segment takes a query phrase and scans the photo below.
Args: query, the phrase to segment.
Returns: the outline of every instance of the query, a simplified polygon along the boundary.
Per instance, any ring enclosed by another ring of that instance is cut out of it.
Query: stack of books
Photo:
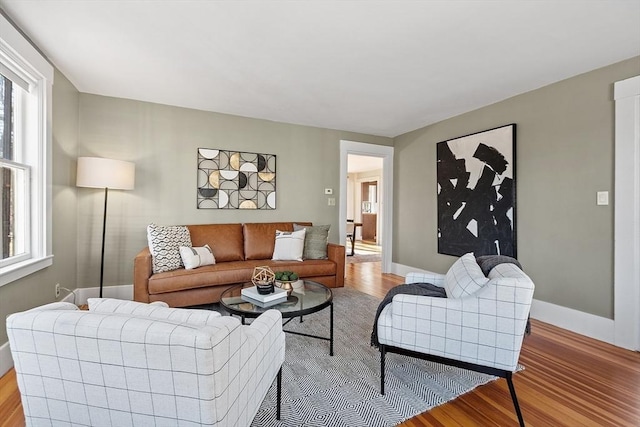
[[[243,288],[241,292],[241,298],[246,301],[261,307],[268,307],[276,305],[281,303],[287,301],[287,291],[278,287],[274,287],[274,292],[269,294],[259,294],[257,289],[254,285],[253,287]]]

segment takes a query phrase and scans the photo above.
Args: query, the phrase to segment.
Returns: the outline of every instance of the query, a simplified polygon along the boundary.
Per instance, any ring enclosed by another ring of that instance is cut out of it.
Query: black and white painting
[[[516,257],[516,233],[515,210],[516,206],[515,165],[515,138],[516,124],[510,124],[505,126],[437,143],[437,192],[438,214],[438,253],[459,256],[472,251],[476,256],[496,254]]]

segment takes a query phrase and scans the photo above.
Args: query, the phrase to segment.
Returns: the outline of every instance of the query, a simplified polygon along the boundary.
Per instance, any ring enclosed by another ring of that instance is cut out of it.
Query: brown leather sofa
[[[189,270],[183,268],[167,272],[152,274],[152,258],[148,247],[142,250],[134,259],[134,300],[142,302],[164,301],[170,305],[178,307],[218,302],[222,293],[234,284],[250,281],[254,267],[268,265],[275,271],[291,270],[296,272],[301,278],[315,281],[330,287],[344,287],[345,263],[345,246],[329,243],[327,247],[328,259],[296,261],[272,261],[276,230],[293,231],[293,222],[273,223],[220,224],[188,225],[193,247],[199,247],[208,244],[214,253],[216,264]],[[296,222],[302,225],[312,225],[307,222]]]

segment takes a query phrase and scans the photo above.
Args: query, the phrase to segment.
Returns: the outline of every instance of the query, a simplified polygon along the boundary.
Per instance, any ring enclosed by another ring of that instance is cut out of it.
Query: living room
[[[329,206],[324,188],[340,189],[340,141],[352,141],[394,148],[391,272],[403,277],[409,269],[446,272],[456,258],[437,252],[435,143],[516,122],[518,258],[536,285],[531,317],[610,343],[615,343],[615,309],[617,293],[614,279],[615,211],[615,83],[640,75],[640,40],[637,28],[608,37],[609,26],[617,25],[604,19],[592,27],[605,42],[597,45],[586,43],[583,50],[570,59],[576,64],[566,76],[542,65],[528,85],[511,92],[496,90],[494,101],[465,111],[462,99],[478,90],[464,80],[458,81],[440,105],[459,107],[460,113],[436,119],[438,107],[418,113],[420,124],[397,133],[387,133],[372,126],[370,131],[356,131],[347,123],[324,126],[234,114],[232,105],[224,113],[160,102],[167,92],[178,90],[196,94],[201,84],[181,81],[177,88],[158,88],[156,102],[137,100],[131,92],[103,94],[96,87],[88,91],[71,82],[81,79],[76,68],[51,58],[56,67],[53,87],[51,165],[52,265],[0,287],[0,375],[11,368],[4,318],[8,315],[54,301],[54,286],[96,292],[100,260],[103,193],[75,186],[77,157],[94,156],[133,161],[136,166],[135,190],[110,192],[104,283],[107,296],[121,297],[131,290],[134,256],[147,245],[146,227],[149,223],[172,224],[302,221],[331,225],[330,242],[342,242],[339,206]],[[275,210],[212,210],[196,208],[196,158],[198,147],[274,154],[278,156],[278,204]],[[51,48],[44,42],[50,35],[38,33],[35,29],[49,12],[53,23],[60,4],[29,6],[28,2],[0,1],[0,8],[47,55]],[[625,23],[637,22],[638,2],[611,2],[624,11],[611,14]],[[522,59],[514,53],[514,68],[497,70],[488,65],[476,73],[495,73],[507,85]],[[596,194],[605,190],[612,196],[608,205],[596,205]],[[143,86],[152,76],[130,75],[130,85]],[[227,81],[242,93],[242,79]],[[458,56],[456,67],[474,67]],[[122,73],[119,69],[105,69],[103,76]],[[131,48],[129,60],[144,52]],[[158,69],[175,59],[162,57]],[[594,13],[585,2],[575,7]],[[163,78],[168,86],[175,76],[167,75]],[[627,47],[616,52],[613,42]],[[317,116],[326,114],[319,106]],[[90,32],[75,37],[89,37]]]

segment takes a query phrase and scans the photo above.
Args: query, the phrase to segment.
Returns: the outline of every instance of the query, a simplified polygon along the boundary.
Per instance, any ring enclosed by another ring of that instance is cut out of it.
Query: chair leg
[[[517,398],[515,388],[512,379],[512,374],[509,372],[506,377],[510,392],[514,405],[519,422],[520,427],[524,427],[525,425],[521,411],[519,405]]]
[[[276,416],[277,420],[281,420],[281,399],[282,377],[282,367],[281,367],[278,372],[277,377],[277,412]]]
[[[385,393],[384,387],[385,385],[385,364],[386,350],[385,346],[381,344],[380,346],[381,360],[381,394],[384,395]]]

